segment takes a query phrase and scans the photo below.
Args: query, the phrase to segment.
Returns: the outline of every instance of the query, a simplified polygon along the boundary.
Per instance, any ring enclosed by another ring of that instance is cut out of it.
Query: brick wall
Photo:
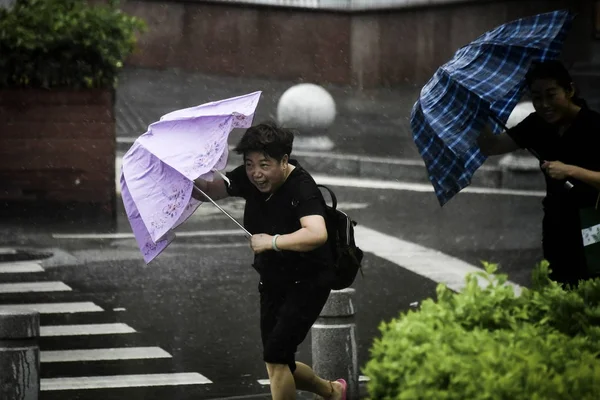
[[[93,204],[100,207],[98,211],[107,215],[114,214],[115,190],[114,176],[115,138],[115,126],[112,91],[84,91],[0,90],[0,204],[4,205],[15,202],[20,203],[86,204]]]
[[[474,1],[433,7],[429,6],[366,12],[341,12],[203,2],[125,0],[123,10],[146,19],[150,31],[140,37],[140,48],[128,61],[129,65],[153,68],[178,68],[209,73],[346,84],[367,87],[406,84],[420,84],[457,49],[491,28],[515,18],[567,7],[580,14],[569,38],[565,54],[567,61],[587,61],[590,57],[590,48],[593,35],[593,0],[534,0]]]

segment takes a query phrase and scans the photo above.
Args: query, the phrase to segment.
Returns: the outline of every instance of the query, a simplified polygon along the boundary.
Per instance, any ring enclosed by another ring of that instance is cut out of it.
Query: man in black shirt
[[[346,384],[345,380],[327,381],[315,375],[309,366],[295,361],[296,348],[305,338],[312,325],[318,317],[330,293],[328,283],[333,261],[327,242],[324,199],[313,178],[294,160],[289,159],[293,142],[293,133],[269,123],[248,128],[235,150],[245,158],[243,165],[226,174],[229,184],[217,178],[211,182],[197,180],[196,185],[214,200],[230,196],[242,197],[246,200],[243,225],[252,235],[250,244],[255,254],[253,267],[260,273],[259,291],[260,295],[260,324],[263,347],[263,357],[267,367],[273,399],[295,399],[296,389],[310,391],[328,399],[345,399]],[[203,196],[198,192],[193,195],[201,201]]]
[[[549,262],[552,271],[550,277],[559,282],[572,285],[583,279],[592,277],[585,258],[579,213],[580,208],[593,207],[598,202],[600,187],[600,114],[588,108],[583,100],[577,98],[569,73],[559,61],[550,61],[533,66],[526,78],[535,111],[506,134],[494,135],[487,130],[478,138],[479,146],[485,155],[495,155],[507,153],[522,148],[534,149],[542,158],[541,168],[545,173],[547,194],[543,201],[544,215],[542,226],[544,256]],[[574,185],[570,190],[564,186],[567,180]]]

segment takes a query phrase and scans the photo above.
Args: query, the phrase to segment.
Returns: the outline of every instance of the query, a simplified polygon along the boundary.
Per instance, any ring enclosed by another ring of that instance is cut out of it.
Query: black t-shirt
[[[252,234],[289,234],[301,229],[300,219],[305,216],[314,215],[320,215],[325,218],[325,203],[322,194],[311,175],[298,164],[296,160],[289,160],[295,167],[286,180],[269,199],[269,194],[263,194],[250,182],[243,164],[225,175],[231,180],[227,190],[230,196],[243,197],[246,201],[243,222],[244,227]],[[320,274],[332,265],[332,255],[330,247],[326,244],[308,252],[283,251],[279,252],[270,250],[254,256],[254,267],[260,272],[262,280],[289,281],[308,279],[318,279]]]
[[[516,126],[509,130],[510,135],[520,147],[534,149],[545,161],[558,161],[594,171],[600,171],[600,114],[586,107],[583,107],[567,130],[561,135],[556,127],[544,121],[537,113],[533,113]],[[598,196],[598,190],[588,184],[569,178],[574,187],[568,191],[564,187],[564,181],[553,179],[545,174],[547,194],[543,204],[546,214],[576,215],[579,208],[593,206]]]

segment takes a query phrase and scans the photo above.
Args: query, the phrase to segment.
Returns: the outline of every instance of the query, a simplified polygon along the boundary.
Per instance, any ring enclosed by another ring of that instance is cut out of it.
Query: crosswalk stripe
[[[40,326],[40,333],[42,337],[65,336],[95,335],[116,334],[136,333],[135,329],[123,323],[109,323],[105,324],[91,324],[69,325],[62,325]]]
[[[33,310],[43,314],[69,313],[92,312],[99,312],[104,311],[103,309],[92,302],[72,302],[68,303],[34,303],[16,304],[0,305],[0,310],[7,310],[11,311],[16,310]]]
[[[270,385],[270,383],[269,379],[260,379],[256,381],[261,385]],[[359,382],[367,382],[370,380],[367,376],[361,375],[359,377]]]
[[[209,379],[198,373],[172,373],[168,374],[153,374],[131,375],[99,376],[53,378],[41,379],[40,387],[41,391],[75,390],[120,388],[133,387],[167,386],[208,384],[212,383]]]
[[[69,286],[61,282],[57,281],[49,281],[47,282],[28,282],[6,283],[0,284],[0,293],[14,293],[37,292],[46,292],[69,291],[73,290]]]
[[[460,292],[465,288],[465,275],[472,273],[481,273],[482,269],[466,262],[461,259],[450,256],[439,251],[391,236],[362,225],[355,228],[356,243],[361,243],[361,249],[393,263],[407,270],[436,282],[444,284],[451,289]],[[512,286],[516,295],[521,293],[521,287],[513,282],[507,280],[506,285]],[[490,283],[480,276],[477,281],[481,287],[486,287]]]
[[[172,358],[169,353],[158,347],[127,347],[123,348],[111,348],[91,349],[71,350],[41,351],[41,363],[62,362],[93,361],[123,360],[144,359]]]
[[[43,272],[44,270],[39,263],[33,262],[11,262],[9,263],[0,263],[0,273],[24,273],[39,272]]]

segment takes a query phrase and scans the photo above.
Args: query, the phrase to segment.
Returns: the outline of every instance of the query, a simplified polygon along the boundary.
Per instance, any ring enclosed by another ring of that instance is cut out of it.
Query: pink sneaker
[[[346,400],[347,388],[347,382],[343,379],[339,379],[335,381],[338,382],[342,384],[343,388],[342,392],[342,396],[341,398],[342,400]]]

